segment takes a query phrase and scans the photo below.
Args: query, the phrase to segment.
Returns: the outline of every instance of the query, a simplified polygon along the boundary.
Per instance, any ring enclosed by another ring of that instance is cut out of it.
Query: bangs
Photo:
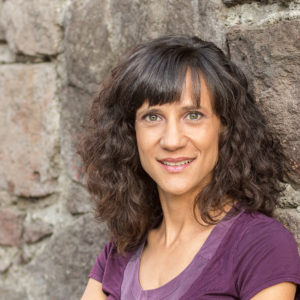
[[[126,82],[126,90],[122,89],[126,95],[123,104],[130,112],[135,114],[136,110],[143,105],[146,100],[150,106],[161,105],[168,103],[172,103],[180,100],[185,84],[187,73],[191,76],[192,84],[192,96],[196,106],[200,107],[200,99],[201,89],[200,76],[202,76],[200,68],[196,59],[193,59],[193,52],[186,49],[178,49],[170,48],[157,51],[150,49],[149,54],[132,56],[131,65],[134,61],[135,66],[127,72],[127,78],[123,78]]]

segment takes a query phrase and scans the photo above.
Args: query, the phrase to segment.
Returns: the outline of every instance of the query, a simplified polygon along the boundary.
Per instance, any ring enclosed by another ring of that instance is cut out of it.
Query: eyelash
[[[192,112],[188,112],[185,117],[190,116],[188,115],[193,115],[193,114],[198,116],[198,118],[194,119],[190,119],[186,118],[191,121],[196,121],[201,119],[204,115],[204,114],[198,111],[190,111]],[[149,113],[145,115],[142,118],[142,119],[152,123],[152,122],[156,122],[157,120],[158,119],[154,120],[150,120],[149,118],[153,116],[158,117],[156,118],[160,118],[160,116],[155,113]]]

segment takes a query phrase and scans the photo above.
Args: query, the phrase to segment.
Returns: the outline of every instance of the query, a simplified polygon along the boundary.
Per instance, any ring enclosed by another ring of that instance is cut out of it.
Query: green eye
[[[145,119],[150,122],[154,122],[160,119],[159,118],[157,115],[153,114],[149,114],[145,116]]]
[[[203,115],[199,112],[192,112],[187,115],[187,119],[192,120],[197,120],[201,118],[202,116]]]

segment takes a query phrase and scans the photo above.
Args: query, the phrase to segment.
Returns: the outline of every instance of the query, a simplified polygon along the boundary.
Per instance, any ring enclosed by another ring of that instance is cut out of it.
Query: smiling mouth
[[[159,162],[161,165],[167,172],[172,173],[178,173],[182,171],[186,168],[190,166],[191,164],[195,159],[196,158],[191,159],[187,159],[181,160],[179,158],[177,162],[176,159],[160,160],[159,161]],[[176,161],[171,161],[171,160],[175,160]]]
[[[160,162],[165,165],[170,166],[178,166],[187,164],[193,161],[193,159],[189,159],[191,160],[184,160],[179,162],[175,162],[161,161]]]

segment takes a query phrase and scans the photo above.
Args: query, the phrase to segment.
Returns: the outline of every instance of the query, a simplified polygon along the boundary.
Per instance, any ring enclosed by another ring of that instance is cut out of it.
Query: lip
[[[176,158],[166,158],[159,160],[158,161],[162,167],[166,170],[171,173],[178,173],[182,171],[186,168],[192,164],[195,159],[196,158],[184,157],[180,157]],[[169,165],[165,165],[163,162],[177,163],[184,161],[190,161],[186,163],[185,164],[173,166]]]
[[[175,158],[166,158],[160,159],[157,161],[161,162],[163,161],[176,163],[179,162],[187,160],[193,160],[196,158],[186,157],[179,157]]]

